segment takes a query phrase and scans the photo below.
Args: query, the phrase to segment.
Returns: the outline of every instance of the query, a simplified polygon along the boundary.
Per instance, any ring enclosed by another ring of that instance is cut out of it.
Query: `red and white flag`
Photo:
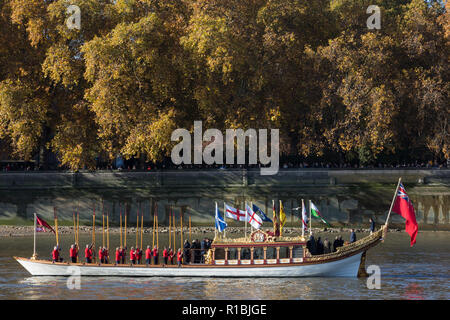
[[[243,211],[239,209],[234,208],[225,204],[225,217],[235,220],[240,221],[249,221],[245,218],[247,218],[246,211]]]
[[[45,228],[47,228],[54,233],[56,232],[54,230],[44,219],[40,218],[36,213],[36,232],[45,232]]]
[[[405,191],[404,187],[401,182],[397,192],[397,196],[392,210],[406,219],[405,230],[410,236],[411,242],[411,246],[415,245],[416,240],[416,236],[418,231],[418,225],[416,221],[415,213],[413,205]]]
[[[247,211],[248,221],[252,227],[253,226],[255,229],[259,229],[262,225],[263,222],[261,217],[254,212],[251,207],[247,205],[246,207]]]

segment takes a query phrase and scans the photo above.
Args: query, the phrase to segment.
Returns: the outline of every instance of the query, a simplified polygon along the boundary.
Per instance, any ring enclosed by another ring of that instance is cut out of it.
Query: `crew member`
[[[165,266],[166,265],[168,264],[168,251],[166,247],[165,247],[163,251],[163,257]]]
[[[77,261],[77,257],[78,253],[76,243],[75,245],[71,245],[69,252],[72,263],[76,263]]]
[[[134,247],[131,247],[130,254],[130,260],[131,264],[135,264],[136,262],[136,256],[135,252]]]
[[[122,254],[121,258],[122,260],[122,264],[125,264],[126,258],[126,251],[127,247],[125,245],[124,248],[122,250]]]
[[[174,264],[173,258],[174,260],[174,253],[172,249],[170,247],[169,250],[169,256],[170,264],[174,265],[172,264]]]
[[[177,261],[178,267],[180,267],[182,263],[182,260],[183,254],[181,250],[181,248],[179,248],[177,254]]]
[[[137,264],[141,264],[142,254],[142,250],[141,250],[138,248],[137,247],[135,252]]]
[[[59,253],[58,248],[59,247],[55,246],[52,252],[52,261],[55,262],[59,262]]]
[[[117,247],[115,253],[115,262],[118,266],[120,264],[121,260],[121,249],[120,251],[119,247]]]
[[[104,247],[103,249],[104,251],[104,263],[107,264],[109,263],[109,253],[108,248]]]
[[[98,250],[100,264],[101,262],[103,265],[104,261],[104,251],[102,247],[99,247],[99,252]]]
[[[86,245],[85,254],[86,263],[92,263],[92,254],[93,254],[91,249],[89,245]]]
[[[356,234],[354,229],[351,229],[350,239],[350,243],[356,242]]]
[[[156,265],[158,264],[159,252],[157,246],[154,246],[153,253],[154,264]]]
[[[146,253],[145,251],[146,263],[148,265],[152,264],[151,263],[152,249],[151,251],[150,246],[147,246]]]

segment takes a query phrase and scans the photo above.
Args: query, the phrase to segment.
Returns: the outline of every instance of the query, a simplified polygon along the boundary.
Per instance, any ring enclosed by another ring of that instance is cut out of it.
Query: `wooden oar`
[[[156,245],[159,250],[159,225],[158,218],[157,203],[156,204],[156,240],[157,238],[156,243]]]
[[[109,214],[107,211],[107,217],[106,215],[107,221],[107,243],[108,257],[109,259]]]
[[[171,220],[172,217],[171,216],[172,206],[170,206],[169,209],[169,247],[171,247],[171,243],[172,241],[171,242],[172,235],[171,222],[172,218]]]
[[[122,247],[122,218],[121,205],[119,202],[119,206],[120,222],[120,247]]]
[[[143,213],[141,210],[141,232],[140,247],[141,251],[143,248]]]
[[[172,217],[174,227],[173,238],[173,245],[175,249],[176,247],[176,220],[174,212],[172,213],[173,215],[173,219]]]
[[[93,258],[94,262],[96,262],[95,245],[95,207],[94,205],[93,214],[93,229],[92,238],[93,254]]]
[[[183,217],[182,213],[181,209],[182,210],[180,206],[180,218],[181,234],[181,245],[182,247],[184,242],[183,241]]]
[[[126,205],[125,207],[125,212],[124,210],[125,218],[124,234],[124,247],[128,246],[127,245],[127,216]]]
[[[58,228],[58,223],[56,211],[56,207],[54,207],[54,213],[55,229],[55,233],[57,246],[59,246]]]

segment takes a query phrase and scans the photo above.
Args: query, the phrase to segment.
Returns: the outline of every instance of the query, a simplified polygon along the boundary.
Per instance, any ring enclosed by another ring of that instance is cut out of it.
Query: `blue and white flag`
[[[263,222],[271,222],[271,223],[273,222],[270,218],[266,216],[264,212],[258,207],[254,204],[253,205],[253,211],[260,214]]]
[[[223,232],[226,227],[227,227],[227,223],[224,220],[222,216],[221,216],[219,211],[217,202],[216,201],[216,205],[215,222],[215,227],[219,232]]]

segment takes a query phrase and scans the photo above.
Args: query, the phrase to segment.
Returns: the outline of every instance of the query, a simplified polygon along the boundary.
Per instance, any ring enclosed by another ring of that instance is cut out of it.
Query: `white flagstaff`
[[[37,227],[36,223],[37,219],[36,217],[36,213],[34,213],[34,242],[33,257],[31,258],[36,259],[36,227]]]
[[[302,233],[302,237],[304,237],[304,228],[305,230],[304,226],[303,221],[304,203],[304,199],[302,199],[301,218]]]

